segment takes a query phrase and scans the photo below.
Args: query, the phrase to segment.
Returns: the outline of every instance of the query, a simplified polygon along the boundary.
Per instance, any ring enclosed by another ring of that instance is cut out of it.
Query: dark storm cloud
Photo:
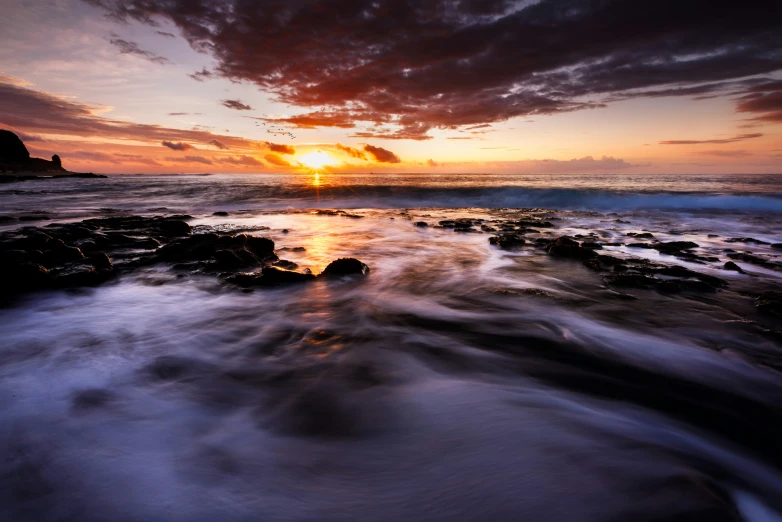
[[[782,31],[782,3],[777,0],[752,0],[741,3],[709,0],[545,0],[536,3],[496,0],[218,0],[212,1],[84,0],[105,9],[115,20],[171,21],[196,50],[210,54],[216,61],[215,74],[236,81],[250,81],[293,106],[309,108],[302,123],[348,127],[352,121],[390,122],[403,128],[400,132],[376,133],[371,137],[407,139],[426,134],[431,128],[449,128],[503,121],[513,117],[559,113],[601,106],[601,101],[624,95],[644,96],[643,90],[655,91],[649,95],[708,95],[725,88],[701,84],[727,82],[782,69],[779,35]],[[318,121],[316,115],[330,115]]]
[[[222,100],[221,102],[223,106],[228,107],[226,108],[242,111],[247,111],[252,110],[252,107],[243,103],[239,100]]]
[[[120,54],[130,54],[135,55],[154,63],[161,64],[171,63],[167,58],[158,55],[152,52],[140,49],[136,43],[117,38],[111,38],[110,43],[119,49]]]
[[[364,151],[371,155],[377,162],[384,163],[400,163],[401,159],[397,155],[390,151],[386,149],[379,147],[373,146],[368,144],[364,146]]]
[[[283,144],[277,144],[270,142],[266,142],[267,146],[272,152],[290,155],[297,153],[295,147]]]
[[[221,150],[225,150],[229,148],[228,146],[217,140],[210,140],[209,144]]]
[[[110,139],[135,140],[150,142],[173,141],[183,141],[207,143],[214,139],[218,139],[223,143],[233,148],[251,148],[255,146],[255,142],[241,138],[217,135],[203,130],[187,130],[116,120],[100,116],[96,107],[62,98],[21,85],[10,78],[0,75],[0,123],[27,133],[52,134]]]
[[[161,145],[175,151],[184,151],[191,150],[193,147],[189,144],[182,142],[178,142],[162,141]]]
[[[749,134],[742,134],[730,138],[720,139],[694,140],[669,140],[658,142],[662,145],[684,145],[707,144],[721,144],[734,143],[740,141],[762,137],[764,135],[760,133],[753,133]]]

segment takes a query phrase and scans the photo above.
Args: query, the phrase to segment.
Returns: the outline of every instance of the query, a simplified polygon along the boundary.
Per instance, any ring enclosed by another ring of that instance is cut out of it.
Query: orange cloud
[[[354,158],[361,159],[367,162],[367,158],[363,151],[347,146],[344,146],[340,144],[336,144],[336,148],[346,153],[350,156]]]
[[[397,155],[390,151],[380,147],[376,147],[368,144],[364,146],[364,151],[368,153],[374,157],[375,161],[382,163],[400,163],[401,159]]]
[[[270,163],[277,166],[283,166],[287,167],[291,166],[291,164],[276,154],[269,153],[264,156],[265,160]]]
[[[182,142],[178,142],[162,141],[161,145],[175,151],[185,151],[193,149],[191,145]]]
[[[283,144],[277,144],[269,142],[266,142],[267,145],[272,152],[290,155],[296,154],[296,149],[292,146],[287,145]]]

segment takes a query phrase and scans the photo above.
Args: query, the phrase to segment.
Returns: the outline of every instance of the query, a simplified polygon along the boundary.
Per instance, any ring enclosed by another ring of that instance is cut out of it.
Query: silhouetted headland
[[[11,131],[0,129],[0,182],[22,181],[30,179],[37,179],[43,177],[52,178],[75,177],[95,178],[105,176],[88,173],[75,173],[67,171],[62,165],[59,155],[53,155],[51,160],[30,157],[30,153],[20,138]]]

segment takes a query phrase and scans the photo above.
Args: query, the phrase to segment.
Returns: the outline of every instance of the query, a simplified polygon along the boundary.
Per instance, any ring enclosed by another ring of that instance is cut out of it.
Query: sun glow
[[[334,164],[334,158],[326,152],[319,150],[305,154],[297,159],[303,165],[315,171],[320,170],[325,167]]]

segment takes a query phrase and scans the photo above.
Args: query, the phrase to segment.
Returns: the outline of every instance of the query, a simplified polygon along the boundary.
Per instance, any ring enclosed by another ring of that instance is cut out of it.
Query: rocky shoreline
[[[369,266],[355,259],[336,259],[318,277],[308,269],[299,270],[296,263],[278,258],[272,239],[245,234],[194,233],[187,220],[192,217],[185,215],[152,216],[129,216],[88,219],[77,223],[53,224],[43,227],[25,227],[0,234],[0,295],[7,298],[35,291],[97,286],[123,273],[158,264],[164,264],[181,273],[204,274],[217,277],[226,283],[245,288],[277,286],[311,281],[316,279],[352,275],[364,276],[370,272]]]
[[[121,216],[87,219],[80,222],[21,228],[0,234],[0,263],[1,295],[7,298],[41,290],[97,286],[123,273],[155,265],[164,265],[181,274],[201,274],[214,277],[226,285],[247,289],[303,283],[332,276],[369,274],[369,266],[353,258],[335,260],[319,275],[279,257],[273,240],[239,231],[227,232],[193,229],[188,223],[190,215],[164,215],[160,216]],[[556,216],[539,217],[540,213],[519,211],[523,218],[482,219],[466,218],[443,220],[431,225],[424,221],[411,222],[417,228],[438,228],[460,233],[491,234],[488,240],[491,247],[510,251],[528,249],[546,253],[549,257],[578,262],[600,275],[604,284],[619,298],[632,301],[639,298],[623,292],[633,289],[654,290],[662,294],[715,293],[730,287],[726,279],[679,265],[604,250],[608,247],[622,246],[628,249],[648,249],[677,260],[704,265],[723,262],[710,252],[701,252],[700,244],[690,241],[659,241],[649,232],[627,233],[627,242],[605,242],[595,233],[570,235],[557,233]],[[747,274],[735,261],[774,271],[782,271],[782,264],[776,257],[726,249],[723,271]],[[751,295],[759,312],[770,317],[782,318],[782,293],[769,290]],[[763,242],[752,238],[728,238],[724,242],[736,244],[762,244],[778,250],[782,245]],[[342,211],[317,211],[317,215],[342,216]]]
[[[72,179],[95,179],[106,178],[109,176],[91,173],[77,173],[57,174],[45,175],[23,172],[25,173],[16,173],[10,174],[4,173],[0,173],[0,183],[11,183],[28,181],[41,180]]]
[[[76,173],[67,171],[62,164],[61,159],[57,154],[53,155],[51,160],[31,157],[29,152],[20,138],[15,133],[0,128],[0,184],[43,179],[102,178],[106,178],[107,176],[90,173]]]

